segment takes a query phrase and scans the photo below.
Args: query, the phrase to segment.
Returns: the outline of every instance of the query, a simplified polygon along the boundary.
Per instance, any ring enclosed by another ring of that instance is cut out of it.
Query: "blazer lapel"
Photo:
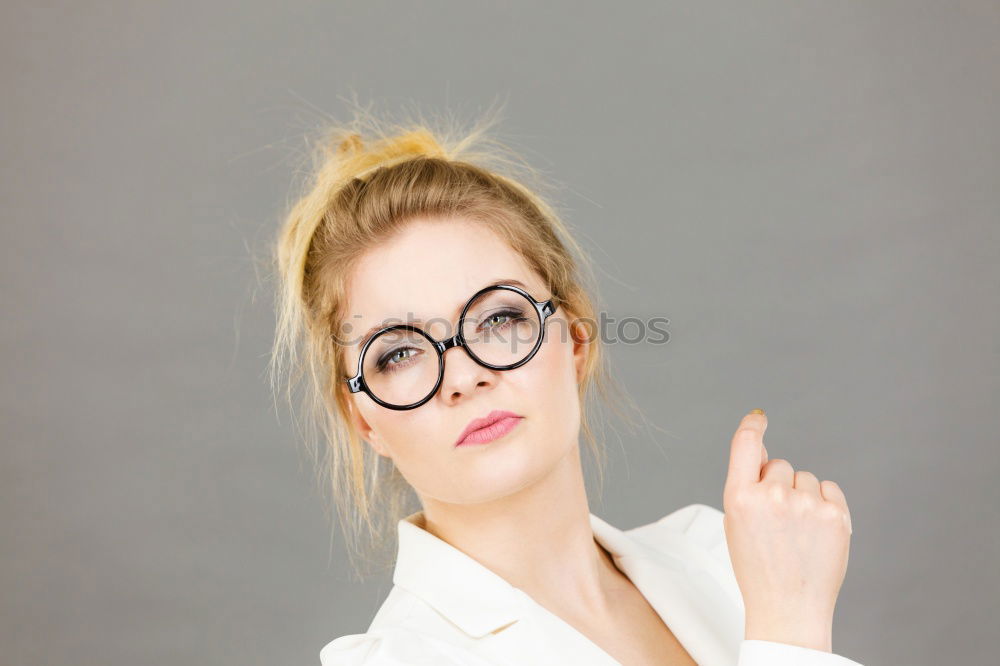
[[[505,664],[572,664],[580,666],[622,666],[616,660],[572,626],[539,604],[527,594],[463,552],[421,528],[422,510],[398,521],[398,551],[393,580],[394,584],[418,596],[464,634],[463,646],[486,658]]]
[[[570,663],[591,666],[621,666],[610,655],[566,622],[477,561],[419,527],[420,511],[399,521],[399,549],[393,581],[423,599],[470,638],[465,647],[504,663],[519,664]],[[594,537],[612,556],[617,567],[632,581],[699,666],[730,666],[737,661],[743,626],[741,613],[716,577],[709,572],[709,554],[679,532],[666,529],[622,531],[590,513]]]

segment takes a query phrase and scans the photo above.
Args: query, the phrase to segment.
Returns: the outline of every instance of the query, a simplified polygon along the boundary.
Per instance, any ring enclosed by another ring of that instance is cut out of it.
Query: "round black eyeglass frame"
[[[484,288],[475,293],[464,306],[460,316],[457,334],[446,340],[436,340],[421,328],[408,324],[398,324],[385,327],[375,332],[366,342],[362,348],[359,357],[357,372],[353,377],[345,379],[351,393],[364,392],[380,406],[399,411],[414,409],[426,403],[438,392],[444,376],[444,352],[453,347],[462,347],[475,362],[484,367],[495,370],[510,370],[522,366],[533,358],[544,340],[545,324],[548,317],[555,313],[558,299],[554,297],[544,301],[537,301],[523,289],[513,285],[493,285]],[[362,372],[365,355],[370,345],[385,331],[403,329],[418,333],[430,341],[438,356],[438,378],[434,386],[424,398],[417,402],[402,406],[388,403],[380,399],[373,393],[364,380]],[[485,293],[494,290],[506,290],[513,291],[521,295],[534,305],[540,321],[540,332],[533,348],[525,358],[512,364],[496,365],[488,363],[478,358],[470,350],[462,333],[464,322],[469,308],[478,297]]]

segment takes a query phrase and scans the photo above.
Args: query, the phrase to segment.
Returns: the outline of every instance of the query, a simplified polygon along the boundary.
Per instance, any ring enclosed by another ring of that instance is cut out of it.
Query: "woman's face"
[[[578,443],[581,412],[577,389],[587,351],[586,342],[576,342],[569,332],[569,315],[561,305],[546,321],[545,340],[532,360],[513,370],[496,371],[477,364],[460,346],[446,350],[444,374],[439,390],[429,401],[414,409],[402,411],[381,407],[363,392],[350,394],[351,416],[362,437],[380,454],[389,457],[420,497],[458,504],[485,502],[509,495],[547,476]],[[415,220],[387,242],[363,256],[348,281],[349,347],[345,355],[350,374],[356,370],[363,335],[370,327],[414,322],[438,340],[455,334],[461,309],[479,289],[497,280],[518,280],[535,300],[542,301],[552,297],[541,280],[506,243],[483,224],[472,221],[434,218]],[[508,410],[523,417],[511,431],[489,443],[455,447],[455,442],[471,420],[484,417],[494,410]]]

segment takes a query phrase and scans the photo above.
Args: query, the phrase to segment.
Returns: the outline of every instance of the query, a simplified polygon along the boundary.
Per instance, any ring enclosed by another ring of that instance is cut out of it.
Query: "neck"
[[[614,593],[628,579],[616,568],[610,555],[594,538],[578,446],[574,446],[549,475],[517,492],[494,501],[464,505],[450,504],[427,498],[422,500],[424,508],[421,527],[467,554],[543,605],[568,607],[594,614],[610,612]]]

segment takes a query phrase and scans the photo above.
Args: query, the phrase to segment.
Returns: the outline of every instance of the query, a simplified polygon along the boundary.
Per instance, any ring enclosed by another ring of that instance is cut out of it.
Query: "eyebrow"
[[[489,287],[501,285],[510,285],[519,287],[527,291],[528,287],[522,282],[516,279],[498,279],[480,287],[480,290]],[[383,319],[383,323],[377,324],[368,329],[365,333],[360,342],[355,345],[356,348],[362,348],[373,335],[380,330],[387,327]],[[421,323],[425,320],[417,318],[409,321],[408,323]],[[458,314],[468,301],[468,298],[459,307],[455,313]]]

